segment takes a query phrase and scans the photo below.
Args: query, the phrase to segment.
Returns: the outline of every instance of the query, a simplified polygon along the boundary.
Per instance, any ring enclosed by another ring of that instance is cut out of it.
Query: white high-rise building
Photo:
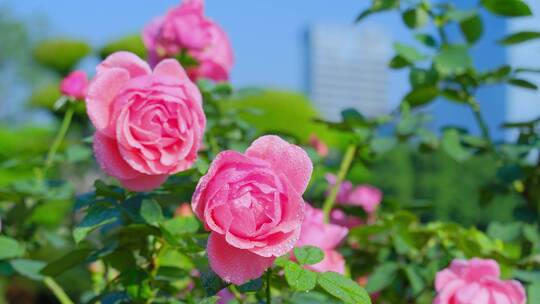
[[[389,39],[379,29],[367,28],[360,31],[352,25],[324,25],[320,24],[312,27],[308,30],[307,57],[308,76],[307,83],[307,93],[318,109],[325,118],[331,120],[339,120],[341,110],[348,108],[354,108],[364,115],[370,117],[389,113],[389,72],[387,67],[391,46]]]

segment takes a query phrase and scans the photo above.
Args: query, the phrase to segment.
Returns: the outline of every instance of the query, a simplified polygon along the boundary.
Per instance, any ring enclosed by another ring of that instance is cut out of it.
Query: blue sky
[[[229,35],[235,51],[236,64],[232,74],[232,82],[239,86],[257,85],[298,90],[302,90],[304,84],[303,47],[302,43],[306,28],[314,23],[349,24],[354,27],[353,20],[362,8],[362,1],[354,0],[342,0],[336,1],[318,0],[206,0],[207,15],[222,25]],[[84,1],[62,0],[33,0],[29,1],[11,0],[0,0],[8,5],[18,16],[28,19],[44,16],[49,26],[47,30],[51,36],[81,37],[98,46],[110,40],[132,33],[137,33],[152,18],[165,12],[168,8],[177,4],[179,0],[102,0]],[[368,27],[373,26],[380,27],[382,23],[386,33],[390,39],[406,36],[399,17],[387,15],[370,19],[361,25]]]
[[[224,28],[230,36],[235,52],[236,62],[232,75],[232,81],[235,86],[258,86],[289,89],[301,91],[305,84],[304,47],[303,43],[305,32],[309,25],[315,23],[338,24],[354,26],[353,21],[355,17],[370,1],[363,0],[206,0],[206,13]],[[180,0],[100,0],[84,1],[62,0],[0,0],[0,4],[6,4],[18,16],[27,20],[38,18],[46,19],[48,25],[45,31],[51,37],[65,36],[85,39],[98,46],[127,34],[138,33],[144,25],[154,17],[165,13],[168,8],[178,4]],[[511,88],[507,91],[508,102],[504,111],[507,119],[516,120],[531,118],[540,114],[539,94]],[[384,14],[374,17],[370,17],[358,27],[378,27],[391,41],[412,42],[412,36],[403,26],[400,17],[392,14]],[[540,43],[532,43],[509,50],[508,59],[513,63],[540,66],[539,54]],[[406,74],[397,72],[390,75],[390,104],[396,105],[407,90]],[[508,23],[511,32],[521,29],[538,30],[540,26],[540,18],[522,18]],[[490,45],[474,56],[476,60],[489,63]],[[530,0],[531,6],[534,12],[540,12],[540,1]],[[467,4],[469,0],[455,0]],[[487,27],[491,32],[495,29]],[[539,81],[538,77],[530,77]],[[461,119],[451,114],[453,118]]]

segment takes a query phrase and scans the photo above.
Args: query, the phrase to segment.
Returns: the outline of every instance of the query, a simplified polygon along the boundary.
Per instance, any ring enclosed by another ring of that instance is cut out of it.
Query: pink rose
[[[204,5],[202,0],[185,0],[182,4],[168,11],[166,15],[155,19],[145,27],[142,34],[144,43],[149,52],[149,60],[152,65],[164,58],[174,57],[184,51],[197,60],[198,65],[187,70],[191,79],[208,78],[217,81],[225,81],[229,79],[229,73],[234,62],[232,48],[225,32],[216,24],[204,15]]]
[[[437,294],[433,304],[489,304],[493,303],[504,304],[526,304],[526,295],[523,286],[516,280],[504,281],[499,279],[500,273],[499,266],[495,260],[473,258],[470,260],[454,260],[449,267],[437,273],[435,283]]]
[[[325,257],[321,262],[313,265],[307,265],[306,267],[315,271],[322,272],[331,271],[343,274],[345,270],[345,262],[340,253],[335,250],[335,249],[348,233],[348,229],[338,225],[324,223],[323,211],[312,207],[307,203],[305,208],[306,208],[304,221],[302,225],[300,238],[296,246],[300,247],[309,245],[317,247],[324,251]]]
[[[128,189],[134,191],[148,191],[161,185],[169,175],[188,169],[195,162],[202,139],[206,121],[202,106],[201,94],[196,86],[191,82],[178,62],[172,59],[163,60],[152,72],[148,64],[132,53],[124,52],[117,52],[105,59],[97,68],[97,72],[88,89],[87,100],[87,112],[96,130],[94,137],[94,151],[98,162],[105,172],[117,178]]]
[[[71,98],[77,100],[82,100],[85,98],[88,84],[87,74],[83,71],[78,70],[72,72],[61,81],[60,86],[60,90],[63,95]]]
[[[319,156],[324,157],[328,156],[329,150],[327,145],[319,138],[314,134],[312,134],[309,139],[309,143],[316,151]]]
[[[304,150],[297,146],[288,143],[276,136],[263,136],[253,142],[244,154],[234,151],[225,151],[218,154],[212,163],[207,174],[200,179],[192,200],[192,207],[197,217],[205,223],[205,227],[211,231],[207,245],[207,251],[210,266],[223,280],[237,284],[241,284],[261,276],[273,263],[276,257],[286,254],[293,248],[299,238],[301,225],[304,215],[304,203],[302,196],[309,182],[312,171],[312,163]]]
[[[341,204],[359,206],[363,208],[368,214],[375,212],[382,200],[382,192],[378,188],[368,185],[361,185],[354,187],[350,181],[343,181],[340,186],[340,187],[336,201]],[[337,177],[331,174],[327,174],[326,178],[330,186],[333,187],[336,183]]]

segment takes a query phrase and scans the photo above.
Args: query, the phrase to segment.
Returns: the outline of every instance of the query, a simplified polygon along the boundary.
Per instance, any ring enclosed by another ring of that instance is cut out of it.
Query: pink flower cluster
[[[496,261],[474,258],[470,260],[454,260],[449,267],[439,272],[436,277],[435,286],[437,294],[433,304],[525,304],[527,300],[523,286],[517,281],[512,280],[506,281],[500,279],[500,271],[499,266]]]
[[[217,81],[228,81],[230,71],[234,62],[232,48],[225,32],[215,23],[204,15],[204,5],[203,0],[184,0],[182,4],[168,11],[166,15],[157,18],[146,26],[143,32],[143,41],[149,53],[149,61],[153,66],[163,59],[178,56],[181,52],[185,52],[197,61],[196,66],[188,69],[187,71],[192,80],[207,78]]]
[[[308,204],[306,204],[305,217],[301,227],[301,235],[296,247],[300,247],[309,245],[317,247],[323,250],[325,256],[323,260],[316,264],[306,266],[310,269],[319,272],[331,271],[343,274],[345,270],[345,262],[342,255],[337,251],[335,249],[348,233],[348,229],[338,225],[328,223],[324,223],[323,211],[312,207]]]
[[[350,181],[343,181],[340,186],[336,202],[341,204],[348,205],[359,206],[363,208],[365,212],[369,214],[375,212],[382,200],[382,192],[378,188],[368,185],[360,185],[355,187]],[[331,174],[327,174],[326,178],[330,186],[333,187],[336,183],[337,177]]]
[[[252,143],[244,154],[234,151],[225,151],[218,154],[212,163],[207,174],[201,178],[192,199],[192,207],[198,218],[204,222],[206,228],[211,231],[207,246],[207,252],[211,268],[223,279],[234,284],[241,284],[261,276],[265,270],[273,264],[275,258],[288,253],[296,244],[300,236],[302,222],[304,218],[304,202],[302,196],[309,182],[312,171],[312,163],[304,150],[297,146],[288,143],[276,136],[263,136]]]

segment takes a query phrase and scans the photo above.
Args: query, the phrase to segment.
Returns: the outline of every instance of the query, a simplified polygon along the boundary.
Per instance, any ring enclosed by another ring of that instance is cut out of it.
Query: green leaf
[[[408,66],[411,64],[406,59],[399,55],[397,55],[392,58],[389,64],[389,67],[393,69],[400,69]]]
[[[127,51],[133,53],[137,55],[141,58],[147,58],[147,52],[143,42],[140,34],[133,34],[135,35],[130,35],[117,40],[111,42],[104,46],[99,52],[100,57],[103,59],[115,52],[122,51]]]
[[[406,11],[402,14],[402,17],[403,21],[409,28],[414,29],[424,26],[428,21],[429,20],[429,16],[426,10],[421,7],[415,7],[417,8],[410,9]]]
[[[478,14],[475,10],[466,10],[452,9],[447,12],[445,16],[452,21],[461,22],[471,18]]]
[[[110,208],[99,205],[93,205],[88,211],[86,215],[73,231],[73,236],[76,243],[78,243],[84,239],[90,232],[104,225],[114,222],[117,218],[119,214],[118,210],[114,208]]]
[[[208,297],[198,302],[198,303],[203,304],[217,304],[220,299],[220,297],[216,296],[211,296],[213,297]]]
[[[413,107],[416,107],[424,105],[428,103],[437,97],[439,93],[439,91],[437,87],[426,85],[428,86],[423,86],[417,87],[407,94],[403,99],[406,103]]]
[[[489,11],[494,14],[509,17],[514,17],[531,16],[532,12],[528,5],[524,1],[520,0],[482,0],[481,2],[484,7]]]
[[[288,262],[284,269],[285,277],[290,287],[295,290],[300,291],[307,291],[311,290],[315,287],[317,280],[317,274],[311,271],[306,269],[299,265],[293,262]]]
[[[15,258],[20,257],[23,255],[25,250],[23,246],[20,244],[14,239],[4,236],[0,236],[0,260]]]
[[[56,71],[62,75],[68,74],[80,60],[86,56],[91,52],[91,48],[86,42],[82,41],[62,39],[54,39],[40,42],[35,48],[33,53],[34,57],[39,63]]]
[[[426,58],[426,56],[414,48],[398,42],[394,43],[394,48],[398,55],[400,56],[407,61],[413,63],[422,60]]]
[[[461,103],[466,103],[468,100],[468,96],[464,92],[460,90],[448,89],[444,89],[440,92],[442,93],[441,95],[447,99],[451,101],[453,101]]]
[[[536,304],[540,303],[536,299],[540,299],[540,282],[529,285],[527,288],[527,293],[528,299],[530,299],[532,301],[536,301],[538,302],[530,302],[530,304]]]
[[[11,265],[16,272],[30,279],[38,281],[43,279],[43,277],[40,273],[43,268],[44,268],[46,263],[41,261],[30,260],[24,259],[17,259],[19,260],[14,260],[10,262]]]
[[[156,224],[164,219],[160,205],[154,200],[152,199],[143,199],[141,205],[140,210],[140,214],[143,220],[144,219],[147,223],[152,224]]]
[[[406,266],[404,270],[408,280],[411,286],[413,293],[414,294],[416,295],[423,291],[425,286],[424,280],[422,279],[420,267],[414,264],[411,264]]]
[[[257,278],[259,279],[252,280],[248,282],[243,284],[244,285],[237,286],[238,291],[243,292],[241,293],[249,292],[253,292],[258,291],[262,288],[264,284],[262,278]]]
[[[373,0],[372,3],[371,7],[363,11],[356,17],[355,22],[359,22],[368,16],[374,13],[382,11],[388,10],[399,7],[399,0]]]
[[[304,247],[294,248],[294,254],[300,265],[311,265],[316,264],[323,260],[324,258],[324,254],[322,250],[314,246],[302,246]]]
[[[166,221],[161,224],[161,231],[165,230],[169,233],[174,236],[179,236],[187,234],[192,234],[197,232],[199,228],[199,223],[196,218],[192,217],[176,217]]]
[[[78,249],[68,253],[60,258],[53,261],[49,263],[41,270],[41,274],[48,276],[54,277],[59,275],[72,268],[84,262],[93,250],[87,249]]]
[[[483,24],[482,20],[478,14],[476,14],[472,17],[464,20],[460,22],[460,28],[466,40],[469,44],[473,44],[479,40],[483,33]]]
[[[392,262],[386,262],[381,264],[375,268],[373,274],[369,277],[366,289],[369,293],[373,293],[381,290],[385,288],[391,284],[395,278],[396,274],[399,269],[399,264]]]
[[[411,68],[410,71],[409,76],[409,80],[411,84],[413,87],[424,86],[434,86],[437,84],[438,78],[437,72],[433,69],[432,69]]]
[[[73,144],[68,147],[66,151],[66,157],[68,162],[72,163],[84,161],[88,159],[92,156],[92,151],[89,147],[77,144]]]
[[[472,153],[461,145],[460,134],[458,130],[454,129],[448,129],[444,131],[442,138],[442,142],[441,144],[444,151],[451,157],[455,160],[460,162],[468,159],[471,157]]]
[[[205,269],[200,271],[201,275],[201,282],[202,280],[204,291],[205,289],[206,296],[213,296],[228,285],[227,283],[226,283],[210,269]]]
[[[532,90],[536,90],[538,89],[537,85],[527,80],[514,78],[509,80],[508,79],[508,83],[514,86]]]
[[[505,45],[509,45],[516,44],[536,39],[540,39],[540,32],[532,31],[522,31],[507,36],[498,42]]]
[[[367,292],[357,283],[337,273],[331,272],[326,272],[319,275],[318,279],[318,283],[325,291],[339,299],[345,303],[349,304],[370,304],[371,302],[370,298]]]
[[[459,74],[465,72],[465,70],[472,66],[472,60],[468,52],[468,48],[463,45],[448,45],[442,49],[440,53],[435,56],[434,60],[434,64],[438,71],[442,74]]]
[[[528,283],[540,283],[540,271],[524,270],[514,270],[512,273],[512,277]]]
[[[415,35],[415,39],[424,45],[428,47],[429,47],[433,48],[437,46],[437,43],[435,39],[432,35],[426,34],[420,33],[422,34],[417,34]]]

